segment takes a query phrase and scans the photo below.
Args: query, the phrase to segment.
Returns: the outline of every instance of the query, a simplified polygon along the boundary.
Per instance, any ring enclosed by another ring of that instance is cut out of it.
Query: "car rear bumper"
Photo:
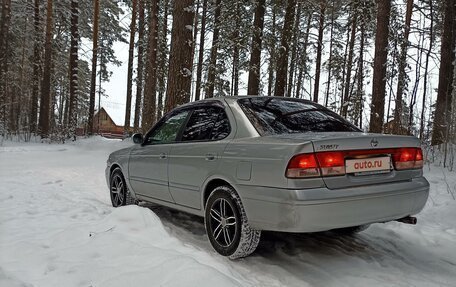
[[[303,190],[274,188],[242,185],[238,188],[250,224],[254,229],[288,232],[315,232],[379,222],[385,222],[416,214],[422,210],[427,200],[429,192],[429,184],[423,176],[409,181],[351,188],[337,189],[332,190],[325,188]]]

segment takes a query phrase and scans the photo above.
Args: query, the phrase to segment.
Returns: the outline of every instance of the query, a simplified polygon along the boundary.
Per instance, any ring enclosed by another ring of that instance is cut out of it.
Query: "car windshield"
[[[253,97],[251,98],[239,99],[238,102],[251,122],[261,135],[287,134],[292,133],[319,132],[360,132],[359,129],[332,111],[317,104],[305,100],[268,97]]]

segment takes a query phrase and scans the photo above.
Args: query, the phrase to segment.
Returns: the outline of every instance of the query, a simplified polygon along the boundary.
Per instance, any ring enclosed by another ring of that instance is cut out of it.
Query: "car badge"
[[[378,142],[376,138],[373,138],[370,143],[372,147],[377,147],[378,146]]]

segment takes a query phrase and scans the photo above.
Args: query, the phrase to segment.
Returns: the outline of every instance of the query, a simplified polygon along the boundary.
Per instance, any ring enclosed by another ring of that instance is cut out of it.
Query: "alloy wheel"
[[[125,194],[125,190],[123,180],[119,174],[114,174],[111,180],[111,197],[112,203],[114,207],[122,206],[124,202]]]
[[[237,223],[236,218],[234,213],[234,209],[230,202],[223,198],[218,198],[220,199],[215,200],[211,207],[210,214],[210,224],[213,237],[218,244],[223,247],[227,247],[231,245],[233,241],[237,234],[236,223]]]

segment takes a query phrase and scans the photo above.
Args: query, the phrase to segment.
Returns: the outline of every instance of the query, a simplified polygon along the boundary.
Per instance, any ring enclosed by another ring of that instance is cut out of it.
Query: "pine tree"
[[[143,132],[145,132],[155,123],[156,115],[156,104],[157,82],[157,61],[158,39],[158,0],[153,0],[150,7],[150,15],[151,19],[149,29],[149,35],[148,37],[149,41],[147,69],[144,96],[144,102],[142,116],[142,124],[141,124]]]
[[[164,0],[161,6],[163,11],[161,19],[162,19],[159,29],[158,40],[158,47],[157,58],[158,63],[157,67],[158,89],[157,117],[159,118],[163,115],[164,107],[163,109],[165,93],[166,93],[167,75],[169,66],[168,63],[169,52],[168,41],[168,20],[169,8],[170,0]]]
[[[202,7],[201,26],[200,37],[198,53],[198,59],[196,75],[195,101],[197,101],[201,99],[201,92],[202,72],[203,70],[204,52],[205,36],[206,32],[206,28],[207,6],[207,0],[203,0]]]
[[[11,0],[2,0],[2,8],[0,22],[0,125],[2,122],[5,126],[7,119],[7,111],[6,106],[8,95],[7,81],[8,67],[8,57],[9,43],[8,45],[11,16]]]
[[[79,8],[77,0],[71,0],[71,42],[69,68],[69,89],[70,93],[69,100],[69,108],[68,112],[69,116],[69,120],[68,127],[69,125],[70,136],[74,137],[77,124],[77,118],[76,107],[78,99],[78,65],[79,31],[78,27],[79,17]]]
[[[165,112],[169,111],[178,105],[188,102],[190,97],[192,69],[193,63],[191,62],[192,58],[192,39],[193,41],[192,29],[187,29],[193,25],[194,13],[193,0],[182,0],[180,1],[174,1],[173,14],[173,20],[171,40],[171,45],[168,76],[168,84],[165,107]]]
[[[348,109],[350,93],[350,85],[351,81],[352,69],[354,53],[354,48],[356,36],[356,31],[358,24],[357,25],[358,16],[355,10],[354,14],[352,19],[349,45],[348,48],[348,57],[346,67],[344,89],[341,112],[342,117],[347,117],[347,113]]]
[[[131,108],[132,94],[133,70],[134,46],[135,42],[136,28],[136,23],[137,5],[138,0],[132,0],[132,10],[130,28],[129,54],[128,62],[127,83],[126,107],[124,129],[127,134],[130,130]]]
[[[391,0],[377,0],[377,28],[375,44],[374,72],[373,77],[373,83],[372,88],[373,88],[369,131],[375,133],[381,133],[383,129],[386,80],[386,72],[387,52],[389,28],[389,21],[391,6]]]
[[[39,84],[41,72],[41,39],[40,35],[41,30],[40,11],[40,0],[34,0],[34,48],[32,64],[33,64],[32,94],[30,105],[29,121],[30,123],[30,131],[36,133],[37,129],[36,124],[37,124],[38,106],[39,88]]]
[[[287,96],[292,97],[294,86],[294,80],[296,69],[296,62],[298,55],[298,49],[301,32],[300,29],[301,12],[302,8],[302,3],[298,2],[298,6],[296,10],[296,14],[294,26],[293,31],[292,42],[290,61],[290,66],[288,74],[288,81],[289,81],[287,89]]]
[[[406,16],[405,20],[404,35],[401,46],[401,52],[400,59],[398,65],[398,80],[396,96],[396,106],[395,110],[394,119],[393,134],[401,134],[403,129],[403,124],[401,120],[402,114],[402,109],[403,95],[407,84],[406,77],[407,55],[408,45],[412,15],[413,11],[413,0],[407,0]]]
[[[253,32],[251,48],[251,52],[249,66],[249,73],[247,93],[249,95],[260,95],[260,68],[261,56],[262,42],[264,23],[264,16],[266,8],[265,5],[266,5],[265,0],[257,0],[256,3],[254,19],[253,28]]]
[[[429,64],[431,55],[434,43],[435,36],[434,31],[434,17],[433,0],[429,0],[429,16],[430,20],[429,31],[429,46],[426,52],[425,68],[424,77],[423,89],[422,104],[422,108],[420,120],[420,126],[419,137],[422,142],[424,139],[425,115],[425,109],[427,98],[428,76]]]
[[[314,90],[314,94],[313,101],[317,103],[318,103],[319,97],[320,78],[321,70],[321,61],[323,45],[323,38],[324,28],[325,18],[326,4],[326,0],[320,0],[319,26],[318,40],[317,47],[316,69],[315,76]]]
[[[305,75],[306,75],[307,71],[308,53],[309,39],[311,24],[312,17],[313,13],[311,12],[310,12],[307,18],[306,29],[306,31],[304,35],[304,39],[303,44],[299,47],[300,55],[298,62],[298,73],[295,92],[295,97],[297,98],[301,98],[301,91]]]
[[[216,78],[216,71],[217,59],[219,43],[220,23],[221,11],[221,0],[214,0],[214,26],[212,42],[209,65],[208,70],[206,87],[205,98],[212,98],[214,95],[215,84]]]
[[[455,5],[453,0],[444,0],[444,13],[443,32],[441,42],[440,64],[438,89],[432,136],[432,145],[438,145],[448,141],[448,128],[451,111],[452,95],[453,88],[452,83],[454,69],[453,68],[453,64],[455,57],[454,51],[455,43],[455,11]]]
[[[143,92],[143,76],[144,78],[143,68],[144,64],[143,60],[144,56],[144,48],[145,42],[144,44],[145,22],[145,9],[144,4],[145,0],[138,0],[139,11],[138,12],[138,52],[137,67],[136,90],[135,108],[134,123],[134,131],[137,132],[139,131],[139,123],[141,108],[141,104]]]
[[[93,134],[93,118],[95,110],[95,98],[96,86],[97,64],[98,49],[99,29],[99,21],[100,9],[99,0],[94,0],[93,29],[93,33],[92,40],[93,44],[92,51],[92,66],[91,73],[90,96],[89,110],[88,121],[88,134],[91,135]]]
[[[46,32],[45,45],[44,68],[43,79],[41,87],[40,115],[39,118],[39,132],[42,138],[46,138],[49,136],[50,128],[50,112],[51,90],[51,73],[52,49],[53,27],[53,0],[47,0],[46,19]]]
[[[276,2],[272,0],[272,14],[271,27],[264,32],[266,32],[270,29],[270,33],[265,33],[266,38],[268,38],[266,44],[268,47],[269,52],[268,69],[268,81],[267,96],[271,96],[273,93],[274,77],[274,73],[276,65],[277,51],[276,53],[277,31],[278,31],[277,26],[278,25],[277,20],[277,16],[279,8]]]
[[[287,81],[288,59],[289,52],[290,48],[289,46],[292,34],[292,29],[294,21],[295,15],[296,4],[296,0],[289,0],[286,7],[284,23],[282,28],[281,45],[279,52],[279,57],[277,63],[276,76],[274,96],[285,96],[285,93]]]

